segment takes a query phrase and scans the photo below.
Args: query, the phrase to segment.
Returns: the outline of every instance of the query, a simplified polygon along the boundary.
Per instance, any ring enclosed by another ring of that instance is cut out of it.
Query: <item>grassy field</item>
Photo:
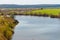
[[[17,20],[16,22],[14,18],[13,20],[13,18],[2,15],[0,15],[0,40],[10,40],[14,32],[14,28],[17,23]]]
[[[37,13],[41,13],[44,14],[45,13],[49,15],[52,15],[50,14],[54,15],[58,15],[60,13],[60,9],[45,9],[41,10],[36,10],[31,12],[35,13],[33,12]]]
[[[26,15],[39,16],[46,16],[53,17],[60,18],[60,8],[38,8],[34,9],[30,8],[32,9],[28,9],[22,8],[24,9],[10,9],[12,10],[9,9],[1,10],[0,13],[2,15],[6,14],[11,15]]]
[[[53,16],[51,17],[55,16],[53,17],[59,17],[60,19],[60,8],[55,8],[57,9],[53,8],[50,9],[48,8],[44,9],[33,10],[25,13],[25,14],[30,15],[42,16],[51,16],[49,17]]]
[[[60,13],[60,9],[42,9],[40,10],[34,10],[27,13],[30,14],[28,13],[36,14],[34,13],[39,14],[43,14],[54,15],[59,15]]]

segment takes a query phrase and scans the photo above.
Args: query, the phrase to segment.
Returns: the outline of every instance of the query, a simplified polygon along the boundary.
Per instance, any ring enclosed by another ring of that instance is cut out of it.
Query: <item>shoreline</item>
[[[11,40],[12,36],[14,33],[14,29],[18,22],[18,20],[17,22],[14,18],[8,17],[4,15],[0,15],[0,40]]]
[[[11,8],[7,9],[9,8],[3,9],[5,8],[1,8],[0,11],[0,15],[25,15],[36,16],[40,16],[47,17],[56,18],[60,18],[60,8],[14,8],[16,9]]]
[[[44,17],[56,18],[60,18],[60,14],[59,16],[57,15],[50,15],[50,16],[46,14],[41,15],[37,15],[33,14],[35,15],[27,14],[15,14],[13,15],[18,15],[29,16],[33,16]]]

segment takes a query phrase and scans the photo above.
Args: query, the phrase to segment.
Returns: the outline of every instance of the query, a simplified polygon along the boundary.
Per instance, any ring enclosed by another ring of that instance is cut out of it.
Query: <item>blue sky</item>
[[[39,4],[60,4],[60,0],[0,0],[0,4],[17,4],[24,5],[28,5]]]

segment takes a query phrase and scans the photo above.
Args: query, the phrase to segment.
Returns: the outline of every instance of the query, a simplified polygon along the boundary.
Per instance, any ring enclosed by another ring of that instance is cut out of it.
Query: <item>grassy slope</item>
[[[15,20],[13,18],[4,16],[2,17],[0,14],[0,40],[10,40],[13,34],[13,30],[15,25],[17,24]]]

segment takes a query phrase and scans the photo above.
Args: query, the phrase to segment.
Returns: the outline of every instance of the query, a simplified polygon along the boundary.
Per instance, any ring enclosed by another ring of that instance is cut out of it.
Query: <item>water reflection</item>
[[[57,18],[52,19],[54,18],[45,17],[41,17],[29,16],[15,16],[15,20],[16,18],[20,23],[17,25],[15,29],[15,33],[12,40],[60,40],[60,19],[55,19]]]

